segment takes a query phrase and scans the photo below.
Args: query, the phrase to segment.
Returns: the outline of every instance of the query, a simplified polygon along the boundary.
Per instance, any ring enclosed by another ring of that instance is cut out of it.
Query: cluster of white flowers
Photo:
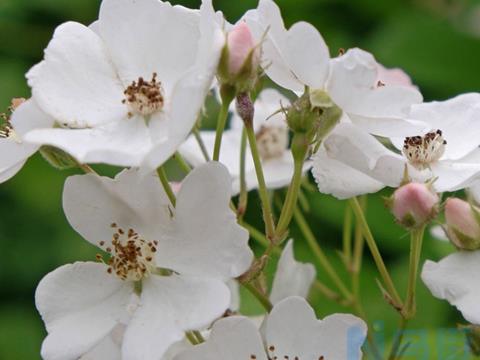
[[[412,232],[413,265],[409,296],[404,304],[397,295],[367,227],[362,229],[384,281],[384,295],[406,320],[414,315],[414,292],[423,229],[440,211],[440,193],[470,188],[472,202],[451,198],[445,203],[446,233],[459,250],[438,263],[426,262],[421,277],[436,297],[447,299],[460,310],[470,323],[480,326],[480,285],[474,274],[480,270],[480,211],[473,204],[480,194],[480,94],[464,94],[447,101],[424,103],[420,91],[400,69],[385,69],[370,53],[354,47],[333,57],[319,32],[312,25],[301,21],[286,29],[278,6],[271,0],[260,0],[258,7],[245,13],[237,24],[231,24],[206,0],[197,11],[158,0],[102,0],[98,20],[88,26],[70,21],[57,27],[43,59],[26,74],[33,95],[27,100],[16,100],[0,131],[0,182],[15,175],[31,155],[39,150],[56,166],[76,166],[89,173],[67,178],[63,195],[63,208],[70,225],[86,240],[100,249],[95,262],[79,262],[62,266],[45,276],[38,286],[35,300],[48,332],[40,353],[45,360],[259,359],[324,360],[360,359],[368,325],[354,315],[334,314],[319,321],[306,299],[317,274],[314,266],[295,261],[292,241],[286,242],[270,293],[262,282],[265,264],[287,238],[288,228],[297,207],[302,178],[311,171],[320,192],[344,199],[379,191],[386,186],[398,188],[388,202],[396,219]],[[256,259],[248,241],[251,226],[243,221],[246,192],[259,189],[265,224],[266,253]],[[269,311],[259,319],[241,316],[238,283],[250,290]],[[207,96],[222,102],[216,131],[198,130]],[[189,173],[173,191],[162,166],[175,156]],[[280,214],[274,216],[267,192],[289,187]],[[102,163],[126,168],[113,179],[99,176],[88,164]],[[277,87],[261,89],[260,77],[268,77]],[[359,305],[347,290],[344,301]],[[317,247],[321,266],[328,261]],[[238,210],[231,199],[240,193]]]

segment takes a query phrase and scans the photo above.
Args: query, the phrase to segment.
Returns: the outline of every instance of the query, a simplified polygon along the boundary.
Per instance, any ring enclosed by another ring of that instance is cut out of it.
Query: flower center
[[[129,117],[133,116],[135,113],[144,116],[149,116],[163,108],[164,104],[164,91],[160,81],[157,81],[157,74],[153,73],[151,81],[145,81],[141,76],[137,81],[133,81],[126,89],[124,92],[125,98],[121,103],[127,104],[130,110]]]
[[[260,156],[263,160],[267,160],[282,157],[284,153],[288,147],[288,132],[287,128],[278,126],[262,126],[260,130],[256,133],[256,137],[258,149]]]
[[[441,130],[437,130],[430,132],[423,136],[406,137],[404,141],[403,153],[411,165],[420,170],[423,170],[429,167],[431,163],[438,161],[444,153],[447,142],[443,137]]]
[[[134,281],[139,281],[150,274],[156,267],[154,259],[154,255],[157,250],[158,241],[153,241],[149,242],[141,238],[139,234],[132,229],[124,230],[115,224],[110,225],[115,231],[112,237],[111,243],[107,244],[103,241],[99,242],[100,247],[112,256],[106,263],[108,266],[108,273],[113,273],[123,280]],[[96,259],[103,261],[102,256],[98,254]]]

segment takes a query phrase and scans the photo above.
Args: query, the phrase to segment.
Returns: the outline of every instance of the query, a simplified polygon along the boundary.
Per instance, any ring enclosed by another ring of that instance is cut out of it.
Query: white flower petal
[[[185,331],[196,330],[207,326],[223,314],[228,307],[230,300],[230,293],[228,287],[222,282],[218,280],[173,275],[168,277],[153,276],[144,281],[140,304],[126,330],[122,350],[122,359],[126,360],[155,359],[160,359],[170,346],[183,338]]]
[[[41,352],[43,359],[50,360],[75,359],[86,353],[107,336],[125,315],[133,289],[132,284],[124,282],[107,273],[107,266],[98,263],[88,262],[62,266],[45,276],[37,287],[35,297],[36,305],[45,323],[48,333],[47,337],[43,343]]]
[[[257,9],[248,11],[244,17],[257,42],[260,42],[266,34],[262,44],[262,56],[268,77],[281,86],[292,91],[302,91],[304,86],[291,70],[288,57],[288,34],[285,28],[279,7],[271,0],[260,0],[259,4]]]
[[[101,5],[99,17],[99,28],[101,36],[107,46],[113,62],[124,84],[136,81],[140,76],[150,80],[153,73],[157,73],[168,97],[175,83],[195,62],[200,35],[199,26],[199,13],[181,6],[172,6],[170,3],[156,0],[104,0]]]
[[[236,280],[230,280],[227,282],[227,286],[229,287],[231,295],[231,299],[230,303],[229,310],[236,312],[240,310],[240,303],[241,299],[240,292],[240,286],[238,281]]]
[[[27,75],[35,99],[40,107],[60,123],[67,124],[72,127],[89,127],[114,121],[125,116],[128,111],[126,107],[122,102],[123,96],[123,87],[117,77],[101,39],[89,28],[75,22],[68,22],[58,27],[49,45],[45,51],[45,60],[33,68]]]
[[[448,142],[445,148],[445,153],[442,159],[446,159],[457,160],[467,155],[480,145],[480,121],[478,121],[480,116],[480,94],[476,93],[469,93],[460,95],[446,101],[425,103],[412,106],[409,116],[413,119],[428,123],[432,127],[427,131],[438,129],[442,131],[444,139]]]
[[[333,101],[341,108],[348,113],[352,120],[368,126],[368,131],[377,135],[390,136],[400,135],[394,132],[402,129],[401,122],[405,117],[410,106],[422,102],[422,95],[413,87],[390,85],[377,87],[377,80],[378,64],[370,53],[357,48],[353,48],[343,55],[331,61],[331,72],[328,84],[328,91]],[[364,118],[373,118],[371,123]],[[392,122],[392,129],[387,125]]]
[[[322,355],[326,359],[361,359],[361,347],[366,336],[366,325],[362,320],[350,315],[335,314],[322,320],[317,320],[314,311],[304,298],[296,297],[290,297],[280,302],[275,306],[266,320],[265,326],[266,342],[267,350],[270,346],[274,350],[269,352],[270,358],[275,356],[279,359],[287,358],[294,359],[319,359]]]
[[[177,82],[170,96],[171,102],[165,111],[165,119],[161,120],[168,122],[162,126],[166,128],[167,134],[161,136],[152,149],[143,163],[150,169],[155,169],[166,161],[178,150],[181,145],[187,138],[195,124],[201,111],[211,83],[213,74],[209,73],[205,70],[193,69]]]
[[[33,129],[40,127],[47,127],[53,125],[53,120],[40,110],[34,101],[30,99],[17,108],[12,115],[11,122],[16,135],[6,138],[0,138],[0,183],[4,182],[12,177],[21,169],[28,158],[38,150],[39,146],[25,142],[23,138],[24,134]]]
[[[271,302],[275,304],[284,299],[290,296],[299,296],[305,298],[307,297],[316,275],[315,267],[309,263],[301,263],[295,260],[293,250],[293,240],[289,240],[284,248],[277,266],[277,269],[273,283],[270,298]]]
[[[82,356],[81,356],[79,360],[116,360],[121,359],[121,348],[120,343],[116,342],[115,336],[116,328],[109,334],[105,338],[92,349]],[[122,326],[124,325],[117,325],[117,327]]]
[[[327,154],[322,146],[314,156],[312,173],[316,182],[320,192],[325,194],[329,194],[339,199],[347,199],[359,195],[378,192],[386,185],[376,180],[361,172],[341,162],[331,158]]]
[[[141,117],[135,117],[128,120],[126,116],[119,121],[107,124],[90,129],[62,129],[58,128],[38,129],[30,132],[25,136],[25,140],[38,145],[51,145],[63,150],[71,155],[81,163],[106,163],[119,166],[137,166],[141,164],[144,158],[150,150],[152,145],[149,129],[146,127],[145,122]]]
[[[20,162],[1,169],[0,170],[0,183],[2,183],[10,179],[14,176],[21,170],[24,165],[26,161],[26,160]],[[1,143],[0,142],[0,152],[2,148]]]
[[[100,177],[92,174],[72,176],[66,180],[63,196],[63,206],[67,219],[75,230],[91,243],[98,246],[100,241],[110,242],[116,229],[112,229],[111,224],[115,223],[126,231],[131,228],[149,240],[156,240],[157,233],[155,229],[166,227],[170,220],[168,207],[169,201],[162,188],[157,177],[152,174],[144,176],[140,176],[137,170],[124,170],[113,180],[106,177]]]
[[[255,324],[248,318],[235,316],[222,319],[216,322],[213,327],[212,332],[207,342],[194,347],[190,350],[180,354],[173,360],[248,360],[252,359],[261,360],[267,360],[261,337]]]
[[[464,163],[460,161],[452,161],[447,160],[443,161],[440,161],[431,165],[431,168],[433,173],[437,179],[433,184],[436,191],[441,192],[449,191],[449,192],[463,189],[471,185],[480,178],[480,163]]]
[[[226,168],[219,163],[211,162],[193,170],[185,179],[178,194],[174,222],[168,239],[158,245],[161,250],[157,253],[157,263],[184,274],[199,274],[226,279],[240,276],[250,267],[254,255],[248,245],[248,232],[237,224],[236,217],[229,206],[231,190],[231,179]]]
[[[288,60],[290,71],[294,73],[297,78],[304,84],[314,89],[323,89],[326,81],[329,74],[330,56],[328,48],[324,40],[316,28],[312,25],[305,22],[297,22],[288,30],[287,43],[287,53],[282,53]]]
[[[325,140],[324,145],[328,156],[345,164],[386,185],[394,187],[399,185],[403,177],[406,160],[400,155],[393,152],[385,147],[374,137],[355,126],[346,123],[338,125],[329,137]],[[414,174],[413,169],[410,175]]]
[[[427,260],[423,268],[421,276],[423,281],[435,297],[446,300],[457,308],[461,312],[465,319],[473,324],[480,325],[480,308],[478,305],[480,302],[480,281],[477,275],[480,271],[480,251],[473,251],[471,252],[458,252],[448,256],[437,263],[432,261]]]

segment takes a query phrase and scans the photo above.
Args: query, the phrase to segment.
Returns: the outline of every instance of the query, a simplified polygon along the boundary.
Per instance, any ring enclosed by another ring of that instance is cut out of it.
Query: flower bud
[[[220,83],[235,86],[239,92],[245,92],[250,90],[255,86],[260,70],[260,64],[261,56],[259,47],[257,45],[247,24],[243,21],[236,24],[227,36],[227,40],[222,53],[219,66],[218,75]]]
[[[480,226],[479,222],[480,218],[479,213],[480,209],[479,209],[465,201],[457,198],[449,198],[446,202],[445,207],[446,229],[448,237],[453,244],[459,248],[465,250],[475,250],[480,249]]]
[[[402,186],[395,191],[392,197],[388,199],[387,204],[398,222],[408,228],[416,228],[424,225],[436,216],[438,212],[439,197],[428,185],[420,183],[409,183]]]

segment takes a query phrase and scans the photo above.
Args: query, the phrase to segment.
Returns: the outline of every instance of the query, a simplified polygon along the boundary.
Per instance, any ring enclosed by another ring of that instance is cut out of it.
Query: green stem
[[[359,277],[362,264],[362,258],[364,247],[364,238],[362,233],[362,229],[360,225],[358,220],[356,220],[356,224],[354,236],[354,240],[353,259],[350,270],[352,273],[352,290],[356,298],[359,298],[360,294],[359,295],[360,281]]]
[[[170,201],[175,208],[176,205],[176,198],[174,193],[170,185],[165,171],[163,167],[159,167],[157,170],[157,173],[161,183]]]
[[[216,135],[215,139],[213,157],[213,161],[219,161],[220,155],[220,151],[223,134],[226,124],[229,112],[229,108],[234,98],[230,93],[225,92],[221,92],[222,102],[217,121]]]
[[[190,165],[186,162],[182,155],[178,152],[176,152],[174,156],[175,159],[178,164],[182,170],[183,171],[188,174],[192,169]]]
[[[269,299],[263,293],[250,283],[242,283],[242,286],[244,286],[260,303],[265,309],[269,313],[273,307]]]
[[[240,192],[238,206],[238,218],[241,219],[245,213],[247,208],[248,200],[248,194],[246,180],[246,158],[247,138],[247,134],[244,126],[242,133],[240,148]]]
[[[389,273],[386,267],[377,245],[374,239],[365,217],[364,213],[356,197],[350,199],[350,204],[354,213],[356,217],[359,221],[359,225],[362,229],[362,232],[366,240],[375,263],[382,279],[388,292],[394,307],[398,310],[402,309],[403,305]]]
[[[263,215],[266,228],[266,233],[267,237],[270,241],[274,241],[275,228],[272,210],[264,176],[263,170],[260,157],[257,146],[254,130],[252,126],[246,124],[245,127],[247,136],[250,146],[258,182],[258,190],[262,205]]]
[[[268,248],[271,244],[269,240],[265,237],[263,233],[262,233],[251,225],[242,220],[239,224],[246,229],[249,233],[252,238],[265,248]],[[277,246],[274,250],[276,254],[280,255],[281,251]]]
[[[315,256],[319,264],[324,268],[328,275],[332,280],[345,298],[345,299],[350,300],[351,298],[351,294],[339,276],[336,272],[334,268],[321,248],[318,244],[315,237],[310,228],[306,220],[300,211],[297,206],[294,210],[294,218],[310,248]]]
[[[203,140],[201,136],[200,130],[198,128],[194,128],[193,133],[194,136],[199,146],[205,161],[210,161],[210,157],[208,153],[208,151]]]
[[[409,276],[405,306],[404,310],[402,311],[403,315],[406,319],[410,319],[415,316],[416,310],[416,285],[419,265],[424,233],[425,226],[420,227],[422,228],[416,229],[412,229],[410,233],[411,238],[410,247],[410,255]]]
[[[302,183],[303,167],[305,159],[309,146],[308,142],[304,134],[294,134],[292,141],[292,152],[294,160],[294,173],[288,190],[275,233],[275,239],[282,241],[288,228],[292,218],[294,210],[296,207],[299,190]]]

